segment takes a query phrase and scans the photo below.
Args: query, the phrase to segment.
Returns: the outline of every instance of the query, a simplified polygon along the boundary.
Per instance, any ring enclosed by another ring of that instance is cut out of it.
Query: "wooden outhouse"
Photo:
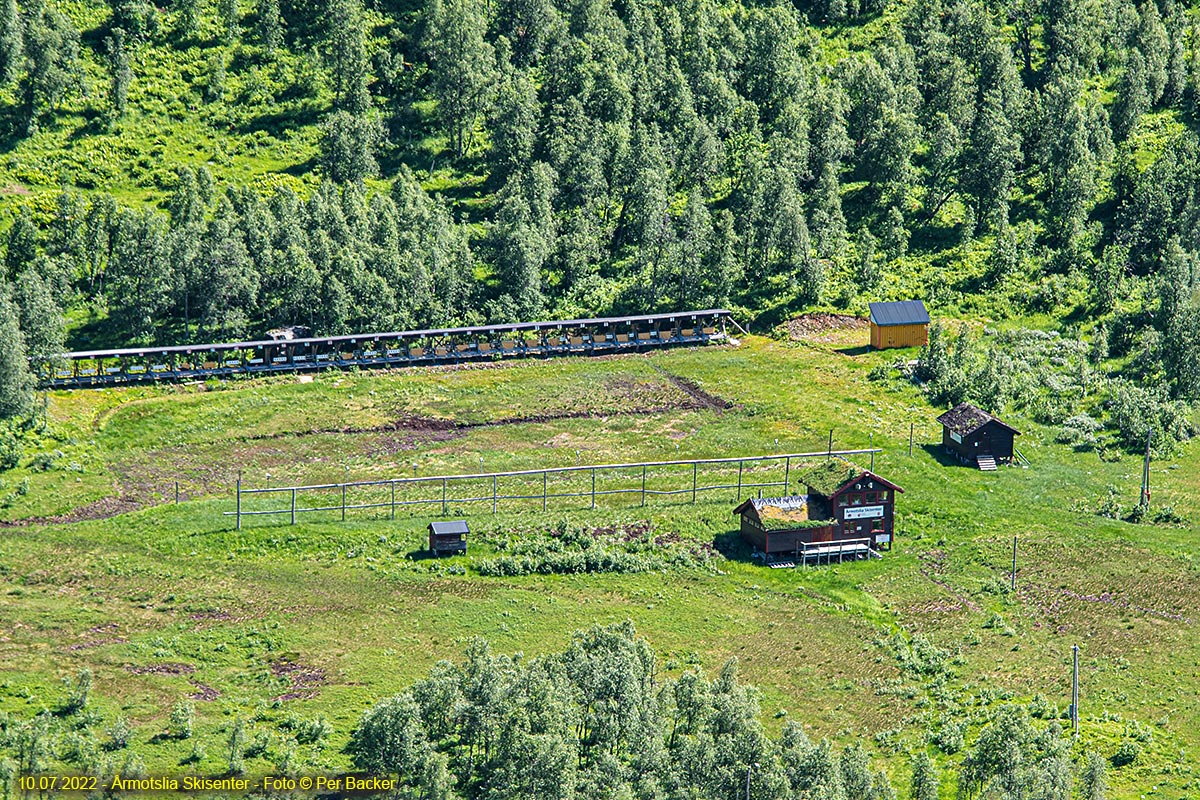
[[[808,487],[808,494],[776,498],[758,498],[745,501],[733,511],[741,516],[741,531],[743,539],[754,548],[755,554],[768,563],[800,563],[828,558],[858,558],[878,555],[878,549],[890,549],[894,534],[894,512],[895,494],[904,490],[868,471],[840,460],[831,460],[800,478]]]
[[[1020,432],[991,414],[967,403],[961,403],[937,418],[943,427],[943,445],[946,451],[956,456],[965,463],[972,464],[983,470],[994,470],[998,463],[1011,463],[1014,455],[1014,439]]]
[[[429,524],[429,551],[436,556],[444,554],[467,553],[467,535],[470,531],[465,520],[433,522]]]
[[[869,302],[871,347],[877,350],[892,348],[925,346],[928,342],[928,332],[930,317],[922,301],[918,300],[892,302]]]

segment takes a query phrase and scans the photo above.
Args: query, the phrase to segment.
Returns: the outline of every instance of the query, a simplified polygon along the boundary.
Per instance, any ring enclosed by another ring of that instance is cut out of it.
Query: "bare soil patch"
[[[818,312],[798,316],[782,324],[790,340],[799,341],[831,342],[840,339],[839,334],[852,330],[865,330],[868,326],[868,320],[850,315]]]
[[[274,698],[275,702],[298,699],[311,699],[317,695],[321,687],[327,683],[325,671],[286,656],[273,661],[270,666],[272,675],[279,677],[286,677],[290,683],[290,690]]]
[[[126,670],[135,675],[144,675],[148,674],[170,676],[190,675],[196,671],[195,665],[178,662],[164,663],[140,666],[126,665]]]
[[[191,685],[195,688],[195,691],[187,695],[189,699],[205,702],[212,702],[216,700],[221,696],[219,691],[195,680],[190,680]]]

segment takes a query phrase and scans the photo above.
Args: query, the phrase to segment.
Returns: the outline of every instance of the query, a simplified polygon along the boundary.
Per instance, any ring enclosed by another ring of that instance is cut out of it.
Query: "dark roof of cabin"
[[[878,326],[916,325],[930,323],[930,317],[921,299],[889,302],[875,302],[869,303],[871,321]]]
[[[455,521],[433,522],[429,525],[430,532],[436,535],[446,535],[465,534],[469,533],[467,522],[462,520]]]
[[[990,422],[994,422],[1011,431],[1015,435],[1020,435],[1019,431],[991,414],[973,406],[967,403],[961,403],[939,416],[937,420],[952,432],[962,436],[968,436],[981,428]]]

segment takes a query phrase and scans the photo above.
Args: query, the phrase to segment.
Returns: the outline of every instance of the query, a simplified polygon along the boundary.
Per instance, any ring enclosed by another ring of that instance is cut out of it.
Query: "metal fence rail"
[[[326,337],[70,352],[35,365],[41,386],[53,388],[85,388],[138,383],[336,369],[394,367],[449,364],[510,358],[605,354],[701,344],[725,338],[727,323],[738,327],[727,310],[711,309],[667,314],[521,323],[487,326],[360,334]]]
[[[235,510],[223,514],[235,517],[237,529],[241,529],[244,517],[287,515],[294,525],[299,514],[336,511],[344,521],[347,511],[386,509],[393,520],[399,508],[433,506],[444,517],[451,507],[469,503],[491,503],[491,513],[496,513],[501,501],[541,501],[542,511],[548,510],[550,499],[590,498],[590,508],[597,508],[597,498],[636,494],[644,507],[650,497],[688,496],[688,502],[695,502],[700,494],[717,491],[735,491],[738,502],[746,491],[780,486],[785,496],[791,488],[793,462],[823,458],[870,454],[872,462],[879,448],[828,450],[820,452],[577,466],[457,475],[428,476],[296,486],[244,488],[240,479],[236,483]],[[246,507],[253,499],[274,495],[282,495],[289,501],[285,507]],[[458,495],[451,490],[464,485],[467,493]],[[782,475],[768,474],[772,468],[777,471],[782,464]],[[551,491],[551,476],[559,476]],[[570,485],[572,478],[583,485]],[[736,483],[731,476],[736,465]],[[475,481],[484,491],[471,485]]]

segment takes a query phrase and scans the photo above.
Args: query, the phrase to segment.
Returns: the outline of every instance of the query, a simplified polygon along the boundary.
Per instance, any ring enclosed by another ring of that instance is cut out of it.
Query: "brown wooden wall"
[[[871,347],[878,350],[890,348],[925,346],[928,341],[928,324],[911,325],[879,326],[871,322]]]

